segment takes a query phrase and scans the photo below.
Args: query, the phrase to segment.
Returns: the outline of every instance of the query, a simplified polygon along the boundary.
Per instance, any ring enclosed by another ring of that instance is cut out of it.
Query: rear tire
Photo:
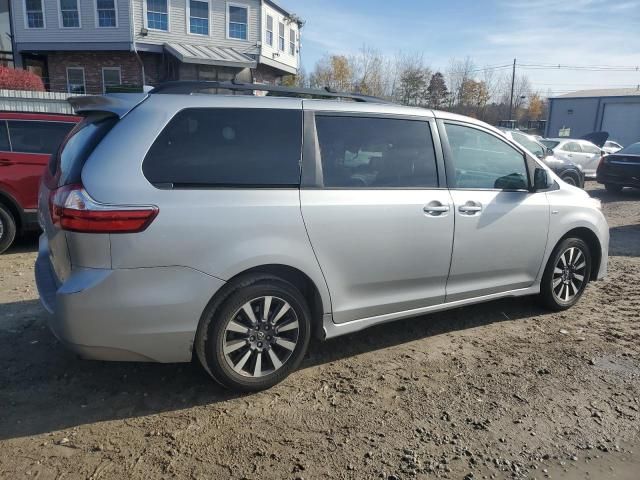
[[[605,188],[607,192],[612,193],[619,193],[622,191],[623,187],[623,186],[615,184],[605,184]]]
[[[16,235],[16,222],[11,212],[2,205],[0,205],[0,254],[7,250],[12,244]]]
[[[311,314],[305,298],[295,286],[279,278],[268,275],[252,275],[241,280],[220,303],[214,303],[205,310],[196,340],[196,353],[202,365],[212,378],[225,387],[233,390],[245,392],[264,390],[282,381],[299,366],[308,347],[311,330]]]
[[[581,238],[566,238],[557,245],[549,259],[543,275],[539,297],[542,304],[551,310],[558,311],[566,310],[576,304],[582,295],[590,279],[592,264],[592,256],[588,246]]]

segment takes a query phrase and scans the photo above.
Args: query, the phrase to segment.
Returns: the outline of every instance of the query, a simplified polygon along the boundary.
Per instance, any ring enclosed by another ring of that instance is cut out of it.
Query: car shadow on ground
[[[29,232],[21,235],[16,238],[12,246],[7,250],[5,254],[29,253],[38,251],[38,244],[39,232]]]
[[[609,192],[603,188],[588,190],[588,192],[591,197],[599,199],[603,203],[610,203],[630,201],[640,200],[640,189],[626,188],[622,191],[618,193],[613,193]]]
[[[206,405],[210,406],[239,396],[216,385],[195,362],[188,364],[160,364],[118,363],[81,360],[69,352],[55,339],[46,326],[46,314],[37,301],[0,304],[0,363],[3,372],[0,378],[0,404],[4,406],[0,419],[0,440],[44,433],[96,422],[138,417]],[[528,298],[504,300],[381,325],[361,332],[325,342],[313,342],[300,369],[305,369],[361,354],[464,329],[479,328],[497,322],[522,319],[545,313]],[[295,374],[285,381],[295,385]]]
[[[640,256],[640,223],[633,225],[627,225],[610,228],[610,236],[609,255],[614,256],[631,256],[635,257]]]

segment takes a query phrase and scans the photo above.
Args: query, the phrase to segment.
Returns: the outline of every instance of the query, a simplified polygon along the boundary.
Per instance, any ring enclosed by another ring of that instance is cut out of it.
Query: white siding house
[[[102,93],[107,85],[114,85],[117,80],[128,85],[156,84],[163,81],[185,79],[226,80],[236,78],[246,81],[277,82],[284,75],[297,73],[299,65],[299,24],[289,13],[270,0],[11,0],[16,63],[41,75],[50,89],[94,93]],[[267,44],[267,19],[274,24],[275,31]]]

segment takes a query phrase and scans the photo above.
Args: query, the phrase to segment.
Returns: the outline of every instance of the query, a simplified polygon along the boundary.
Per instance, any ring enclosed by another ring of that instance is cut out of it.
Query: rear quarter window
[[[177,188],[200,187],[276,187],[299,186],[302,137],[302,112],[298,110],[191,108],[178,112],[163,130],[151,147],[143,163],[143,173],[150,182],[157,186],[170,185]]]
[[[87,159],[96,147],[118,121],[118,117],[107,113],[93,113],[75,126],[64,140],[56,155],[52,156],[49,166],[50,174],[58,177],[58,186],[80,183],[82,169]]]

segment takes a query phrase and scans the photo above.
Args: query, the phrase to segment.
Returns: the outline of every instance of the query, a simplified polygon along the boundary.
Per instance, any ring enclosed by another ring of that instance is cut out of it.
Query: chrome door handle
[[[438,202],[432,202],[429,204],[424,206],[423,209],[424,212],[432,216],[438,216],[443,214],[449,212],[450,208],[448,205],[444,205]]]
[[[467,204],[463,205],[458,208],[459,212],[469,214],[473,214],[482,211],[482,206],[478,204],[476,204],[472,202],[467,202]]]

